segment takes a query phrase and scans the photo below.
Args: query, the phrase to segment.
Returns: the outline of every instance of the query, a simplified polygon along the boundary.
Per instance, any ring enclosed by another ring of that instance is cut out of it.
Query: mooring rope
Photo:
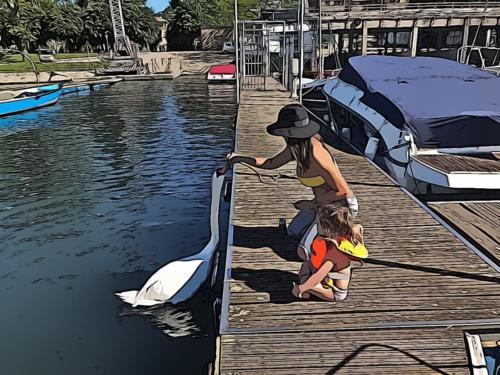
[[[239,163],[254,172],[254,174],[258,176],[260,182],[264,184],[270,185],[278,183],[280,178],[297,179],[299,179],[293,174],[292,174],[288,171],[281,171],[277,174],[264,174],[260,172],[252,166],[248,164],[244,163]],[[265,177],[269,178],[275,182],[272,183],[266,182],[262,179]]]

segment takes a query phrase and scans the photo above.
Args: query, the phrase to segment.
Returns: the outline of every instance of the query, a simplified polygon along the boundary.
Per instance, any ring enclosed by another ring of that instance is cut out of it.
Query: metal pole
[[[286,58],[285,52],[286,44],[286,29],[285,31],[286,25],[284,21],[283,20],[282,26],[283,24],[283,35],[282,44],[280,45],[280,49],[282,60],[282,71],[281,82],[284,87],[286,87],[285,74],[286,67],[285,66],[286,62],[289,62]]]
[[[238,26],[238,7],[237,0],[234,0],[234,41],[235,45],[236,71],[236,101],[238,105],[240,101],[240,85],[239,64],[240,66],[239,57],[239,47]]]
[[[319,45],[320,49],[319,54],[319,79],[323,79],[324,73],[324,63],[323,52],[322,31],[322,0],[319,0]]]
[[[299,102],[302,103],[302,84],[304,65],[304,32],[303,28],[304,18],[304,0],[299,0],[299,25],[300,29],[299,36]]]
[[[247,81],[246,78],[247,73],[247,69],[246,42],[246,34],[247,36],[245,20],[243,20],[242,23],[242,27],[241,44],[242,48],[241,67],[242,72],[241,77],[242,81],[242,85],[245,86]],[[248,67],[251,68],[251,65]]]

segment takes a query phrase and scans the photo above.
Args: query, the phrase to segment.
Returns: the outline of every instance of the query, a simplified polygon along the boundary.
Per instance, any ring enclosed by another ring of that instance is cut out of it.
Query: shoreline
[[[96,79],[108,79],[112,77],[124,78],[124,80],[175,79],[183,75],[203,75],[207,73],[211,65],[218,64],[228,63],[235,59],[233,55],[226,55],[220,52],[206,51],[181,51],[177,52],[151,52],[138,54],[149,74],[105,76],[97,76],[92,69],[49,72],[40,72],[38,82],[34,72],[10,72],[0,73],[0,88],[9,85],[27,84],[32,85],[54,82],[63,82],[69,79],[74,82],[81,82]],[[51,80],[51,73],[58,73],[57,75],[53,75]]]

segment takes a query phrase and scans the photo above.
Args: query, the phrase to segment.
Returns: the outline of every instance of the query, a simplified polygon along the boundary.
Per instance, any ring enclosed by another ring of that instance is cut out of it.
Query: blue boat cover
[[[372,55],[352,57],[339,76],[345,82],[357,87],[365,93],[361,101],[378,112],[394,125],[402,129],[409,129],[414,136],[415,142],[419,148],[443,148],[489,146],[500,146],[500,78],[491,73],[446,59],[427,57],[401,57]]]

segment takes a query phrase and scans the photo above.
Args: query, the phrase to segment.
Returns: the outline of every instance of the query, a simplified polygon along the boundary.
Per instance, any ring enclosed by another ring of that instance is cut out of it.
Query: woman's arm
[[[256,167],[264,169],[275,169],[280,167],[284,165],[293,160],[292,154],[288,146],[286,148],[276,155],[270,158],[256,158],[239,155],[235,154],[231,155],[228,159],[229,164],[231,165],[235,163],[244,163]]]
[[[321,267],[307,279],[307,281],[302,284],[298,286],[300,295],[308,290],[313,288],[323,280],[333,268],[333,263],[330,261],[325,261]]]
[[[313,145],[313,157],[323,169],[326,172],[322,174],[322,176],[330,187],[336,191],[334,196],[338,198],[349,197],[353,195],[353,193],[342,175],[340,170],[330,154],[323,144],[320,143]]]

